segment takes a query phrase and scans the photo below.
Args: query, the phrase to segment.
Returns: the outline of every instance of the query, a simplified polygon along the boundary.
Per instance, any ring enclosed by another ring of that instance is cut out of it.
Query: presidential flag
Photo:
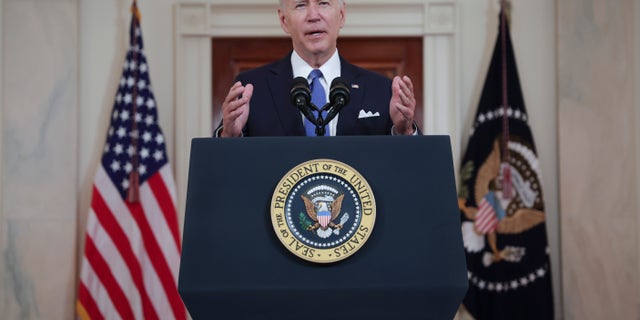
[[[469,288],[463,302],[464,307],[475,319],[553,319],[554,315],[549,253],[546,232],[546,218],[542,187],[542,178],[537,153],[529,125],[508,27],[505,16],[501,11],[499,33],[466,150],[461,163],[459,198],[464,243],[468,270]]]
[[[130,42],[117,92],[101,161],[94,181],[91,205],[88,217],[84,254],[82,262],[77,305],[78,316],[83,319],[186,319],[186,311],[177,290],[177,278],[181,248],[176,207],[176,195],[175,186],[165,147],[165,139],[158,124],[158,114],[149,75],[149,70],[143,47],[139,13],[134,0],[130,30]]]

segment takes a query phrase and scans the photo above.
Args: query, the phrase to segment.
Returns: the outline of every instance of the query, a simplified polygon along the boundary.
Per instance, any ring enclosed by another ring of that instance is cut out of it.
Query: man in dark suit
[[[340,29],[344,26],[346,10],[344,0],[280,0],[278,15],[282,29],[292,37],[293,51],[281,60],[240,74],[226,97],[222,107],[223,120],[215,135],[222,137],[283,135],[313,135],[305,131],[304,116],[292,103],[289,95],[293,78],[300,76],[307,78],[312,86],[322,85],[326,103],[329,84],[337,77],[343,77],[351,93],[350,101],[327,126],[327,135],[379,135],[388,134],[409,135],[418,133],[413,117],[416,103],[411,80],[406,76],[402,77],[396,76],[393,80],[350,64],[338,55],[337,40]],[[320,77],[311,76],[312,71]]]

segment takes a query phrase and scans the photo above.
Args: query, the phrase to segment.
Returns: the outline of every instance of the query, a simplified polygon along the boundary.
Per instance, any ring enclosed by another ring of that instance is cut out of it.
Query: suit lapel
[[[290,87],[293,81],[293,73],[291,63],[290,54],[271,66],[268,84],[272,100],[283,131],[285,135],[305,135],[304,128],[300,112],[292,104],[289,98]]]
[[[337,135],[352,135],[358,115],[358,106],[362,106],[363,93],[363,89],[360,89],[358,82],[360,75],[360,73],[356,67],[340,57],[341,63],[341,77],[346,81],[350,91],[350,96],[349,103],[340,111],[337,126]]]

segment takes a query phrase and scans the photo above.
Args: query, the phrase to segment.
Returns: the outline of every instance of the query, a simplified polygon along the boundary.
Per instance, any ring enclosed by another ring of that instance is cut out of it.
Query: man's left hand
[[[416,102],[413,85],[410,78],[406,76],[401,77],[395,76],[392,82],[392,96],[390,102],[390,114],[396,134],[409,135],[414,134],[414,118],[413,120]]]

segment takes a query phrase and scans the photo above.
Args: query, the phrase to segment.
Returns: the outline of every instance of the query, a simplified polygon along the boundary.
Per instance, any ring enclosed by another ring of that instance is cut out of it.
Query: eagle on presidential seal
[[[344,224],[349,218],[348,212],[343,215],[338,223],[334,222],[340,215],[342,204],[344,197],[344,193],[338,194],[330,192],[326,192],[321,196],[316,196],[312,197],[302,194],[301,197],[303,199],[308,217],[313,221],[308,226],[306,229],[312,231],[316,230],[316,233],[319,237],[324,239],[329,237],[332,233],[338,235]],[[325,188],[320,187],[320,189],[333,189],[325,186]],[[315,193],[311,190],[309,194]]]
[[[485,245],[484,237],[486,236],[491,254],[487,253],[483,258],[483,264],[487,267],[494,263],[503,261],[512,262],[519,262],[527,252],[525,247],[507,246],[499,250],[497,234],[513,235],[525,232],[546,221],[543,209],[541,182],[537,158],[532,147],[520,139],[514,138],[508,144],[514,164],[501,163],[501,152],[500,141],[497,137],[493,143],[493,148],[488,156],[479,168],[474,183],[474,196],[477,207],[467,206],[465,197],[459,197],[459,208],[466,218],[462,225],[463,243],[468,252],[475,253],[484,249]],[[510,172],[515,191],[515,196],[505,198],[501,185],[505,178],[502,174],[505,165]],[[460,189],[467,193],[468,187],[464,186]],[[469,180],[469,174],[463,174]],[[468,166],[474,165],[469,161]]]

